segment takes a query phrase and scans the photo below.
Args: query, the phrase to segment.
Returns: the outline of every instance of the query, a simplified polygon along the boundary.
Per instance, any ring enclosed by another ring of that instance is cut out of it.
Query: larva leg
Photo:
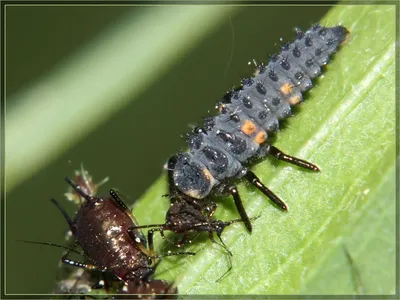
[[[271,145],[269,145],[268,150],[267,150],[269,155],[270,154],[276,158],[283,161],[296,165],[303,168],[318,172],[319,171],[320,171],[319,167],[314,164],[301,159],[286,154],[277,148]]]
[[[252,171],[248,171],[244,177],[251,183],[254,185],[265,195],[279,207],[284,210],[287,211],[287,205],[276,195],[263,184],[260,180]]]

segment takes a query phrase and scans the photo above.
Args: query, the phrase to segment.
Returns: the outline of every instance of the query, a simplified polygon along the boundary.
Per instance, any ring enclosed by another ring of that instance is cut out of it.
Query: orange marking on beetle
[[[301,102],[301,97],[299,96],[294,96],[290,98],[289,101],[290,105],[295,105]]]
[[[256,132],[257,128],[255,124],[251,121],[249,120],[245,120],[243,126],[242,124],[241,130],[244,134],[249,136]]]
[[[284,83],[280,89],[281,92],[285,95],[287,95],[291,93],[293,89],[292,90],[292,85],[289,83],[285,83],[285,85]]]
[[[261,143],[265,142],[267,136],[265,132],[263,131],[259,131],[254,139],[254,141],[258,144],[263,144]]]

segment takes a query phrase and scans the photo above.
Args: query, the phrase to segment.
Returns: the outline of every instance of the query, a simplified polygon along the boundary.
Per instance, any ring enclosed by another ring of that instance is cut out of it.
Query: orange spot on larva
[[[290,98],[289,101],[290,105],[295,105],[301,102],[301,100],[300,96],[294,96]]]
[[[266,138],[266,133],[264,131],[260,131],[260,133],[259,131],[254,139],[254,141],[258,144],[263,144],[261,143],[265,142]]]
[[[241,131],[245,134],[249,136],[253,134],[257,129],[256,125],[251,121],[249,120],[245,120],[244,123],[241,128]]]
[[[287,95],[291,93],[292,91],[292,87],[290,83],[285,83],[285,85],[284,83],[280,89],[281,92],[285,95]]]
[[[210,183],[211,182],[215,179],[214,178],[211,174],[209,170],[207,168],[203,168],[202,171],[204,175]]]

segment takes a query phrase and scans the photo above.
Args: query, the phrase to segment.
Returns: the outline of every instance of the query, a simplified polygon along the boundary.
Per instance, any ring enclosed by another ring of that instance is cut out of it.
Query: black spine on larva
[[[174,170],[174,181],[177,188],[189,195],[193,195],[197,198],[202,198],[208,194],[213,186],[218,184],[221,180],[238,176],[243,168],[242,164],[257,155],[261,144],[268,140],[267,133],[279,130],[279,120],[291,116],[291,106],[298,104],[302,101],[302,93],[312,88],[312,79],[321,75],[321,67],[327,64],[331,56],[345,39],[348,33],[347,29],[343,26],[327,27],[316,25],[306,32],[296,29],[297,36],[293,42],[284,44],[280,53],[273,55],[267,65],[260,64],[254,77],[242,80],[242,87],[227,93],[218,105],[220,112],[217,116],[207,119],[201,130],[195,130],[188,138],[190,153],[184,155],[185,161],[178,161],[177,166]],[[192,177],[180,167],[186,166],[185,170],[190,166],[197,176],[204,179]]]

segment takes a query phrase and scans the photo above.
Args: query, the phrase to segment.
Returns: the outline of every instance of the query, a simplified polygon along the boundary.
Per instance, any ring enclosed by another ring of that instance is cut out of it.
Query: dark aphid
[[[140,226],[135,227],[136,229],[151,228],[148,232],[149,245],[153,240],[153,233],[158,230],[164,239],[164,231],[171,231],[183,235],[182,241],[177,244],[178,248],[190,240],[189,236],[191,233],[204,232],[208,232],[210,240],[214,243],[217,243],[230,253],[221,238],[221,235],[224,228],[234,223],[241,222],[241,219],[237,219],[229,221],[225,221],[215,220],[212,218],[217,207],[217,204],[207,201],[199,201],[185,195],[181,195],[182,197],[173,201],[166,215],[166,222],[163,224],[156,224]],[[216,242],[213,236],[214,231],[216,233],[221,243],[221,244]]]
[[[68,182],[72,188],[66,195],[68,199],[82,204],[73,222],[62,207],[53,198],[52,200],[62,212],[70,226],[70,230],[66,237],[68,241],[73,243],[66,246],[50,243],[31,241],[22,241],[27,243],[41,244],[66,249],[61,260],[60,270],[57,277],[57,282],[53,294],[67,294],[66,299],[97,299],[97,295],[88,294],[97,289],[105,289],[107,293],[117,293],[119,299],[175,299],[178,292],[176,285],[163,280],[153,280],[151,277],[161,257],[181,254],[192,255],[196,253],[188,252],[171,253],[156,256],[151,243],[148,250],[146,240],[142,233],[136,229],[137,221],[115,191],[110,191],[111,197],[95,197],[98,187],[108,179],[104,179],[100,184],[94,184],[88,172],[82,168],[75,172],[75,184],[67,177]],[[68,258],[69,252],[74,252],[83,256],[85,262],[76,262]],[[83,253],[76,251],[76,246],[80,246],[84,251]],[[73,236],[76,241],[70,241]],[[98,257],[102,254],[103,258]],[[105,297],[109,298],[110,294]]]
[[[69,265],[83,268],[92,271],[99,271],[114,279],[117,283],[122,281],[122,287],[118,290],[130,292],[140,289],[140,284],[145,284],[156,292],[164,293],[171,290],[171,285],[166,283],[164,285],[158,281],[153,282],[151,278],[157,264],[157,259],[163,256],[178,255],[178,254],[195,255],[191,252],[170,253],[159,256],[155,255],[152,243],[147,248],[147,242],[140,230],[135,229],[138,224],[128,208],[114,190],[110,191],[111,197],[97,197],[88,195],[77,185],[67,178],[65,179],[84,200],[73,221],[56,200],[52,199],[53,203],[60,209],[68,223],[71,231],[76,240],[76,245],[80,246],[88,262],[79,262],[69,259],[67,252],[62,258],[62,262]],[[110,285],[109,279],[105,284]]]
[[[85,294],[91,292],[92,288],[97,288],[102,280],[104,280],[103,276],[101,276],[101,272],[72,267],[65,264],[60,259],[59,270],[57,273],[56,285],[53,291],[53,294]],[[93,178],[86,169],[85,170],[82,164],[80,170],[76,170],[74,173],[74,183],[78,186],[89,196],[94,196],[97,194],[98,188],[110,179],[106,177],[98,183],[94,183]],[[69,185],[68,192],[64,194],[68,200],[80,205],[86,200]],[[68,250],[73,247],[75,243],[72,232],[69,229],[65,237],[69,244],[66,247]],[[63,252],[63,256],[67,254],[67,252]],[[71,299],[75,297],[71,295],[70,298]]]
[[[312,79],[321,75],[321,67],[328,63],[332,54],[336,52],[338,48],[346,38],[348,31],[344,26],[324,27],[318,25],[305,32],[297,31],[297,37],[295,41],[285,44],[280,53],[273,56],[267,65],[258,65],[255,76],[250,79],[244,80],[241,89],[229,92],[217,106],[220,113],[207,122],[202,128],[196,128],[188,138],[189,151],[177,154],[171,157],[168,162],[168,173],[172,198],[182,198],[179,194],[194,199],[204,199],[213,194],[224,194],[228,193],[233,196],[238,211],[248,230],[252,231],[252,225],[242,204],[241,198],[235,185],[231,183],[233,179],[244,178],[254,185],[281,209],[287,210],[287,205],[261,182],[257,176],[247,168],[253,159],[271,155],[279,159],[313,171],[320,171],[317,166],[309,162],[286,154],[269,143],[268,134],[279,130],[279,120],[289,117],[291,113],[291,107],[303,101],[302,93],[312,88]],[[182,215],[181,222],[186,223],[186,216]]]
[[[55,294],[69,294],[68,299],[78,299],[95,298],[91,295],[86,295],[95,289],[105,288],[108,291],[112,291],[118,294],[122,294],[125,296],[118,296],[118,298],[127,299],[132,299],[136,298],[132,294],[139,295],[141,299],[152,299],[156,296],[160,298],[174,297],[178,292],[176,286],[163,280],[152,280],[150,277],[145,280],[138,280],[126,282],[116,281],[114,275],[109,272],[100,272],[96,270],[81,268],[74,268],[69,265],[62,263],[60,267],[59,279],[53,292]],[[67,199],[81,205],[86,204],[86,200],[82,195],[82,193],[94,198],[97,193],[98,187],[108,181],[108,176],[99,183],[94,183],[90,174],[82,166],[80,170],[75,171],[74,186],[70,186],[70,190],[65,195]],[[68,241],[73,235],[70,230],[67,236]],[[78,193],[75,187],[76,185],[82,191]],[[74,244],[70,244],[68,248],[72,248]],[[69,253],[65,252],[64,257]]]
[[[100,271],[107,270],[115,275],[121,280],[125,281],[136,278],[141,279],[147,277],[150,271],[149,268],[142,266],[149,266],[149,256],[146,247],[146,241],[139,231],[130,232],[130,228],[135,224],[129,210],[114,191],[110,191],[112,197],[104,198],[90,196],[86,194],[67,177],[68,183],[76,189],[86,200],[78,211],[73,221],[60,205],[52,198],[52,202],[60,209],[67,221],[77,244],[82,248],[85,254],[93,263],[92,265],[75,262],[63,257],[63,262],[72,265]]]
[[[210,241],[220,246],[227,252],[229,265],[228,268],[217,280],[218,281],[224,277],[232,268],[231,258],[232,254],[226,246],[221,237],[223,230],[228,226],[234,223],[243,222],[241,219],[237,219],[228,221],[222,221],[213,219],[213,216],[218,205],[210,201],[200,201],[180,193],[180,198],[174,198],[166,215],[166,222],[163,224],[155,224],[135,227],[136,229],[147,228],[153,228],[148,231],[148,238],[149,244],[153,244],[153,236],[155,231],[160,232],[161,236],[165,239],[164,231],[170,231],[182,235],[182,238],[176,246],[180,247],[184,244],[191,242],[191,233],[208,232]],[[214,238],[214,233],[216,233],[220,242],[217,242]]]

